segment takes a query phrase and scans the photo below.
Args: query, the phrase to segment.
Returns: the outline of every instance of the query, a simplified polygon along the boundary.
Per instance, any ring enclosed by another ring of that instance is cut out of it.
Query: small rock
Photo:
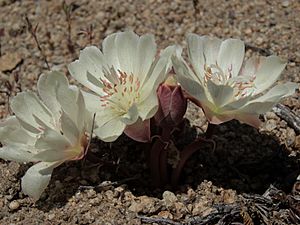
[[[295,142],[295,147],[296,149],[300,149],[300,135],[298,135],[297,137],[296,135]]]
[[[294,130],[290,128],[287,128],[286,133],[286,145],[289,147],[293,145],[295,143],[296,135]]]
[[[278,118],[274,112],[266,112],[265,117],[266,115],[266,119],[277,119]]]
[[[124,192],[124,188],[122,186],[118,186],[120,187],[115,188],[115,192],[116,191],[120,193]]]
[[[55,214],[49,214],[48,217],[49,220],[53,220],[55,218]]]
[[[201,201],[194,204],[192,212],[192,215],[201,215],[201,213],[210,208],[207,206],[208,204],[209,203],[205,200],[201,200]]]
[[[107,190],[105,193],[106,196],[108,200],[112,200],[114,198],[114,194],[112,190]]]
[[[17,210],[20,206],[20,205],[18,201],[12,201],[11,203],[10,201],[9,208],[12,210]]]
[[[136,213],[142,212],[141,211],[143,210],[143,206],[141,204],[134,201],[133,203],[132,201],[132,203],[128,209],[130,209],[128,210]]]
[[[173,219],[173,215],[168,211],[162,211],[158,213],[158,216],[166,219]]]
[[[169,191],[165,191],[163,194],[163,200],[167,208],[171,207],[175,204],[174,203],[178,201],[178,200],[174,193]]]
[[[274,120],[268,120],[265,126],[265,128],[267,131],[271,131],[275,129],[277,126],[276,121]]]
[[[234,191],[232,190],[224,190],[223,195],[223,199],[225,204],[231,204],[235,202],[236,200],[236,195]]]
[[[252,29],[250,28],[248,28],[244,31],[246,35],[247,34],[249,34],[247,35],[252,34]]]
[[[285,8],[289,6],[290,4],[291,3],[287,0],[282,2],[282,6]]]
[[[256,40],[256,42],[258,45],[262,45],[264,43],[264,39],[260,37],[259,36]]]
[[[23,61],[23,60],[22,56],[18,53],[14,52],[16,53],[6,53],[6,54],[1,56],[0,59],[0,71],[4,72],[7,71],[11,71],[19,64]]]

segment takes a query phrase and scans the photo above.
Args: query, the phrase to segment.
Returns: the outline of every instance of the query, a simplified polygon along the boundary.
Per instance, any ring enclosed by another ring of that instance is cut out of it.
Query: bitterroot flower
[[[90,113],[86,110],[83,96],[78,88],[69,86],[68,80],[63,74],[56,72],[52,72],[41,76],[38,82],[38,90],[40,98],[33,92],[23,92],[14,97],[11,103],[11,107],[15,115],[10,117],[0,124],[0,142],[4,145],[0,150],[0,158],[20,162],[34,162],[35,164],[28,169],[21,182],[23,192],[37,200],[49,183],[53,169],[66,161],[81,159],[85,154],[88,141],[87,132],[90,132],[92,121]]]
[[[190,68],[180,55],[174,56],[172,59],[178,81],[196,103],[202,107],[209,121],[214,124],[219,124],[234,119],[236,119],[253,126],[258,127],[260,123],[258,115],[264,113],[272,108],[272,106],[285,97],[293,94],[298,84],[288,82],[277,85],[268,90],[277,80],[284,69],[286,64],[278,56],[260,57],[253,57],[244,62],[244,56],[245,48],[244,44],[241,40],[233,39],[228,39],[224,41],[206,36],[200,36],[193,34],[187,36],[188,49],[188,53],[191,66]],[[267,90],[266,94],[261,94]]]
[[[175,50],[175,46],[171,46],[167,48],[156,58],[157,51],[155,41],[153,35],[142,35],[140,37],[131,31],[127,31],[110,35],[104,39],[102,47],[102,52],[96,47],[86,47],[80,54],[79,59],[69,65],[69,70],[71,74],[75,79],[95,93],[84,93],[85,100],[88,108],[91,112],[96,112],[96,128],[93,132],[101,139],[107,142],[111,142],[117,139],[124,132],[128,136],[137,141],[146,142],[150,140],[150,128],[149,119],[154,116],[158,108],[158,101],[156,93],[159,84],[164,80],[171,65],[171,56]]]

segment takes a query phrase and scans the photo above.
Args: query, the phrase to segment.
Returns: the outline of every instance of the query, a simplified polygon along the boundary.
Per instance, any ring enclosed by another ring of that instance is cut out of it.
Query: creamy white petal
[[[197,79],[195,81],[193,78],[192,74],[193,72],[189,70],[189,69],[186,64],[182,63],[184,62],[180,60],[179,61],[177,57],[172,57],[172,60],[174,68],[176,73],[176,77],[178,81],[183,88],[185,90],[192,96],[200,101],[202,101],[207,102],[208,100],[206,96],[205,90],[203,86],[201,85],[201,81]]]
[[[61,126],[63,135],[67,138],[72,145],[75,145],[78,141],[80,134],[81,128],[79,131],[78,128],[76,125],[67,114],[63,112],[61,118]],[[84,114],[84,112],[78,114]]]
[[[119,118],[115,118],[100,126],[94,130],[94,133],[102,140],[106,142],[112,142],[116,140],[123,132],[126,126],[124,123],[119,120]]]
[[[156,92],[157,89],[160,83],[162,83],[166,78],[167,74],[169,71],[171,67],[171,58],[178,50],[176,46],[169,46],[162,52],[161,56],[157,61],[152,64],[152,68],[150,70],[147,76],[148,77],[142,87],[141,98],[141,102],[145,100],[151,93],[152,92]]]
[[[138,104],[138,111],[139,115],[142,119],[144,122],[144,120],[152,118],[154,116],[158,109],[158,101],[156,92],[152,92],[144,101]]]
[[[268,102],[266,101],[273,102],[277,102],[281,100],[283,98],[293,94],[295,91],[299,86],[295,83],[289,82],[288,82],[281,84],[277,85],[272,88],[265,94],[257,98],[256,98],[249,102],[249,104],[255,102]]]
[[[261,56],[252,56],[251,58],[244,62],[244,64],[241,69],[240,74],[242,76],[256,76],[256,74],[258,70],[264,62],[266,58],[267,57]]]
[[[231,72],[231,73],[233,77],[237,76],[241,68],[244,58],[245,49],[244,42],[240,40],[236,39],[228,39],[224,41],[223,41],[220,47],[220,50],[218,56],[217,62],[220,67],[223,71],[225,73]]]
[[[203,43],[203,47],[205,62],[208,65],[214,64],[218,61],[217,60],[220,48],[222,42],[221,39],[214,37],[205,36],[201,36],[200,38]]]
[[[66,138],[66,137],[57,131],[49,129],[46,129],[41,136],[37,141],[35,145],[35,147],[41,151],[44,150],[48,150],[61,151],[71,145],[71,144]]]
[[[59,86],[60,88],[67,89],[68,87],[68,81],[65,75],[57,71],[54,71],[47,74],[43,74],[40,76],[37,84],[38,92],[41,98],[47,107],[50,109],[57,121],[60,116],[60,112],[61,108],[59,103],[56,98],[56,90]]]
[[[20,124],[18,120],[15,116],[9,116],[5,121],[1,122],[0,123],[0,142],[3,144],[15,144],[19,143],[24,144],[30,144],[32,145],[35,141],[35,139],[34,134],[27,132]]]
[[[25,194],[31,196],[34,200],[38,200],[48,185],[50,181],[52,172],[54,168],[61,164],[60,162],[46,163],[48,162],[40,162],[29,168],[26,173],[22,179],[21,186],[22,186],[22,190]]]
[[[228,103],[232,100],[234,96],[234,92],[233,88],[227,85],[218,85],[216,84],[210,80],[209,81],[208,79],[207,84],[208,91],[210,95],[214,102],[214,103],[217,107],[221,107]]]
[[[188,55],[191,62],[193,68],[196,74],[201,77],[204,77],[204,68],[205,62],[204,43],[203,38],[195,34],[189,34],[187,37],[188,51]]]
[[[0,158],[5,160],[9,160],[19,162],[30,162],[34,160],[32,159],[34,155],[32,152],[34,152],[33,147],[34,146],[29,146],[25,144],[10,144],[1,148],[0,149]]]
[[[109,66],[109,67],[113,66],[115,70],[120,70],[120,64],[118,54],[118,50],[115,43],[116,37],[118,34],[117,32],[106,37],[103,41],[102,46],[103,54],[106,59],[107,63]]]
[[[37,133],[40,131],[40,127],[35,118],[36,117],[40,119],[42,121],[49,127],[54,128],[54,123],[53,116],[51,113],[41,101],[34,92],[21,92],[15,97],[13,99],[11,103],[11,107],[18,119],[22,120],[26,124],[28,129],[32,132]]]
[[[87,92],[83,91],[82,92],[86,106],[86,107],[89,111],[93,113],[98,112],[102,110],[103,110],[102,102],[100,100],[100,96],[92,94]]]
[[[120,120],[127,125],[130,125],[136,122],[139,116],[138,111],[137,105],[135,104],[133,104],[128,110],[128,112],[121,117]]]
[[[140,100],[143,101],[152,93],[150,92],[156,92],[157,89],[159,84],[165,79],[167,71],[167,66],[168,60],[165,58],[161,58],[156,64],[149,78],[142,87],[142,90]]]
[[[174,46],[169,46],[162,51],[159,58],[156,59],[152,64],[144,83],[143,82],[143,87],[152,87],[157,86],[165,80],[168,72],[169,72],[172,66],[172,64],[171,57],[176,54],[180,55],[181,54],[181,50],[182,49],[177,46],[173,45]]]
[[[57,99],[60,104],[62,109],[72,120],[75,124],[77,122],[78,114],[79,113],[83,113],[78,111],[78,107],[76,103],[80,90],[76,87],[72,88],[68,88],[66,89],[58,88],[56,91],[56,93]]]
[[[278,57],[276,56],[268,56],[264,61],[258,70],[256,74],[256,78],[254,81],[255,87],[256,85],[256,90],[255,94],[261,93],[262,92],[272,86],[279,77],[286,65],[286,63]]]
[[[125,72],[129,75],[136,72],[138,67],[137,62],[137,49],[139,38],[140,37],[133,32],[131,31],[124,31],[126,32],[121,32],[117,34],[115,41],[115,44],[118,51],[118,55],[120,66],[120,71]]]
[[[143,84],[154,60],[157,50],[156,44],[153,35],[143,35],[142,37],[141,35],[137,48],[138,46],[137,55],[137,62],[135,62],[137,65],[138,69],[135,75],[140,78],[139,79],[141,83],[142,84]]]
[[[92,116],[88,110],[87,111],[83,95],[81,91],[79,91],[79,92],[76,104],[77,104],[78,112],[79,112],[77,118],[77,124],[76,124],[79,131],[85,130],[84,129],[84,127],[87,121],[85,120],[92,120]]]
[[[68,67],[70,73],[76,80],[96,93],[100,95],[103,95],[102,88],[104,86],[98,86],[102,83],[94,82],[94,80],[100,80],[100,78],[104,79],[103,70],[107,65],[102,53],[101,52],[98,48],[94,46],[89,46],[91,47],[87,47],[80,52],[79,60],[75,60],[77,61],[70,63]]]
[[[240,113],[255,114],[262,114],[270,110],[276,103],[277,102],[270,101],[272,102],[256,102],[250,103],[246,105],[242,108],[238,109],[239,114]]]

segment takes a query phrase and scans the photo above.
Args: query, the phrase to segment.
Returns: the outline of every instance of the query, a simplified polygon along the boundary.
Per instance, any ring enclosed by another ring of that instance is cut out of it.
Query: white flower
[[[243,41],[235,39],[228,39],[224,41],[206,36],[200,36],[193,34],[187,36],[188,48],[188,52],[191,68],[187,64],[180,55],[172,58],[174,68],[179,82],[182,86],[203,109],[208,119],[212,123],[217,124],[234,119],[257,127],[260,122],[258,118],[258,114],[264,113],[283,98],[294,93],[297,84],[289,82],[277,85],[264,94],[261,93],[268,89],[274,84],[285,67],[286,64],[276,56],[262,57],[253,57],[243,63],[245,49]]]
[[[139,141],[148,141],[150,138],[150,130],[149,119],[154,116],[158,108],[158,102],[156,92],[159,84],[164,80],[167,73],[170,68],[171,62],[170,57],[175,50],[175,46],[168,47],[162,53],[159,58],[156,59],[157,50],[153,35],[144,35],[140,37],[131,31],[127,31],[110,35],[104,39],[102,46],[102,52],[94,46],[85,48],[80,54],[79,59],[69,65],[69,71],[74,78],[95,93],[84,93],[85,100],[88,108],[91,112],[96,112],[96,117],[95,122],[97,126],[94,132],[101,139],[108,142],[114,141],[124,132],[130,137]]]
[[[78,88],[69,86],[68,81],[63,74],[56,72],[41,76],[38,82],[38,91],[41,98],[40,100],[34,92],[23,92],[18,94],[11,102],[11,107],[15,115],[10,117],[0,124],[0,140],[3,146],[0,150],[0,158],[7,160],[13,160],[19,162],[34,162],[37,163],[30,167],[22,179],[22,188],[23,192],[37,200],[49,183],[53,169],[66,161],[80,159],[84,156],[87,144],[87,132],[90,131],[92,122],[90,114],[86,111],[83,97]]]

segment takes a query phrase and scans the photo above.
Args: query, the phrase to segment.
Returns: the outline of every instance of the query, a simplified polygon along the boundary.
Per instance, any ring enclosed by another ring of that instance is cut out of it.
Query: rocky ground
[[[216,148],[213,152],[211,145],[204,145],[188,163],[185,169],[178,190],[156,189],[152,187],[144,147],[123,137],[111,146],[94,139],[90,150],[100,158],[102,163],[94,163],[90,161],[68,163],[56,169],[49,186],[39,201],[35,203],[20,191],[20,180],[29,166],[0,160],[0,224],[249,224],[298,224],[300,215],[300,179],[299,175],[300,143],[300,132],[287,121],[274,112],[269,112],[261,116],[264,125],[258,130],[232,121],[218,127],[213,139],[216,143]],[[106,35],[120,30],[131,29],[140,34],[154,33],[160,49],[174,42],[185,46],[185,34],[191,32],[217,36],[223,38],[234,37],[242,39],[247,43],[247,55],[258,54],[276,54],[289,62],[280,80],[300,83],[300,16],[300,2],[296,0],[257,1],[223,0],[115,0],[67,1],[67,5],[71,6],[71,11],[63,10],[62,1],[41,0],[29,1],[0,0],[0,42],[1,46],[0,69],[1,82],[0,117],[4,118],[10,113],[8,105],[8,93],[11,97],[21,90],[36,89],[36,81],[40,74],[47,71],[46,58],[51,68],[59,69],[67,73],[66,65],[78,57],[79,50],[90,44],[99,46]],[[201,110],[190,104],[187,116],[192,125],[200,126],[204,131],[207,125]],[[283,102],[294,114],[300,116],[300,93],[298,92]],[[38,49],[28,27],[34,30],[37,24],[36,37],[43,51]]]

